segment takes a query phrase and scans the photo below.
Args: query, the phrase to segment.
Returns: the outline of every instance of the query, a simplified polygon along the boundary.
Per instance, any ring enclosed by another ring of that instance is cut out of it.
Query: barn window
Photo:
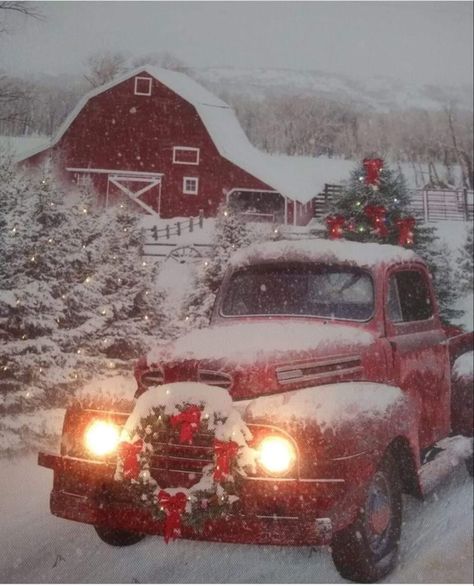
[[[150,96],[152,88],[152,79],[148,77],[135,77],[135,92],[134,90],[135,95],[139,95]]]
[[[173,147],[173,163],[178,164],[198,165],[199,163],[200,149],[191,147]]]
[[[194,195],[198,194],[198,186],[199,182],[198,178],[194,177],[184,177],[183,180],[183,193],[185,194],[189,194]]]

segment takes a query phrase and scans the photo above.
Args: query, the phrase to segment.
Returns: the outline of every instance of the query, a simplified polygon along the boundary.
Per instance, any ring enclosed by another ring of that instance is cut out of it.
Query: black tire
[[[387,455],[374,475],[367,490],[365,505],[355,522],[335,535],[331,545],[334,564],[342,577],[355,582],[371,583],[380,580],[392,571],[398,561],[398,549],[401,532],[402,494],[398,467],[392,456]]]
[[[95,531],[101,540],[109,545],[119,547],[134,545],[144,539],[145,535],[143,534],[134,533],[125,531],[112,529],[102,526],[94,526]]]

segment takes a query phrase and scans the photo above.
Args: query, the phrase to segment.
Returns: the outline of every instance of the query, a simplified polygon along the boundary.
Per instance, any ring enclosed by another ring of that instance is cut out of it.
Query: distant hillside
[[[189,70],[190,74],[215,93],[231,95],[235,94],[257,99],[279,96],[320,96],[364,109],[383,112],[416,108],[431,110],[440,110],[443,104],[451,99],[455,101],[459,109],[473,110],[473,86],[454,87],[455,88],[417,84],[408,84],[387,76],[379,76],[368,79],[360,79],[318,71],[301,71],[285,69],[246,69],[227,67],[213,67],[211,68],[194,68]]]

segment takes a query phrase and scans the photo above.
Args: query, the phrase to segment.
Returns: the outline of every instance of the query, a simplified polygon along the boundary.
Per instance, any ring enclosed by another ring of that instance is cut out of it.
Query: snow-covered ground
[[[91,527],[53,517],[49,512],[49,493],[52,483],[52,472],[38,467],[33,456],[12,461],[1,459],[0,492],[2,496],[0,512],[0,581],[15,583],[339,583],[343,581],[333,566],[329,549],[324,548],[236,545],[202,542],[178,541],[166,545],[161,537],[149,537],[138,544],[124,549],[111,547],[101,542]],[[385,582],[391,583],[473,583],[472,509],[473,501],[473,484],[464,467],[459,467],[449,480],[423,503],[410,498],[405,499],[400,562],[397,569]]]
[[[112,548],[100,542],[90,527],[56,518],[49,513],[48,495],[52,485],[52,473],[37,466],[34,456],[18,456],[14,459],[1,459],[0,490],[0,582],[83,583],[177,582],[181,583],[270,582],[336,583],[342,580],[333,565],[328,547],[322,549],[233,545],[181,541],[166,546],[160,538],[150,538],[125,550]],[[424,502],[406,498],[400,564],[386,582],[405,583],[473,583],[473,523],[472,519],[473,497],[472,480],[461,466],[449,480]],[[0,423],[0,448],[3,452],[21,442],[36,446],[43,436],[45,444],[60,433],[63,413],[61,409],[17,418],[3,417]],[[177,312],[186,293],[192,285],[194,263],[183,264],[170,259],[162,263],[156,287],[166,294],[166,312]],[[456,250],[465,242],[467,225],[460,222],[445,222],[437,225],[438,234],[455,259]],[[214,222],[205,219],[203,230],[197,229],[191,234],[185,230],[180,239],[173,239],[173,243],[181,246],[196,243],[207,244],[211,242]],[[112,378],[101,382],[103,396],[112,391],[131,397],[134,385],[131,372],[129,377],[121,377],[118,386]],[[473,317],[472,290],[458,304],[467,310],[462,322],[466,329],[472,329]],[[95,392],[95,383],[84,389],[83,396],[87,397]]]

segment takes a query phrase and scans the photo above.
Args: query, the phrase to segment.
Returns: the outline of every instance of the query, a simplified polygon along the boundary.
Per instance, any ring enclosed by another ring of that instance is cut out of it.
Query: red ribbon
[[[399,230],[399,237],[398,244],[402,246],[406,246],[413,245],[414,239],[414,235],[413,230],[417,221],[412,217],[406,217],[396,221],[396,225]]]
[[[384,164],[382,159],[377,158],[375,159],[364,159],[363,164],[365,171],[365,185],[379,185],[380,181],[380,172],[382,169]]]
[[[138,439],[133,443],[125,442],[121,442],[118,447],[118,452],[123,464],[123,474],[125,478],[129,478],[136,479],[140,472],[139,455],[143,447],[143,439]]]
[[[230,466],[232,459],[236,456],[239,449],[239,445],[236,442],[232,441],[223,442],[216,439],[214,441],[214,450],[216,457],[216,464],[213,477],[215,481],[219,482],[225,479],[230,474]]]
[[[181,516],[185,510],[187,499],[186,494],[179,492],[172,496],[164,490],[160,490],[157,499],[160,507],[162,507],[166,515],[166,517],[163,536],[166,544],[170,539],[174,539],[181,536]]]
[[[387,210],[384,206],[367,205],[364,209],[365,214],[371,222],[374,229],[376,233],[379,237],[385,237],[389,235],[389,231],[385,223]]]
[[[193,437],[199,426],[201,417],[201,411],[199,407],[192,405],[187,408],[179,414],[171,417],[170,421],[172,426],[175,427],[181,426],[179,440],[182,443],[192,443]]]
[[[326,219],[326,223],[329,233],[329,239],[337,239],[342,237],[344,224],[345,224],[345,218],[341,215],[336,215],[334,216],[328,216]]]

